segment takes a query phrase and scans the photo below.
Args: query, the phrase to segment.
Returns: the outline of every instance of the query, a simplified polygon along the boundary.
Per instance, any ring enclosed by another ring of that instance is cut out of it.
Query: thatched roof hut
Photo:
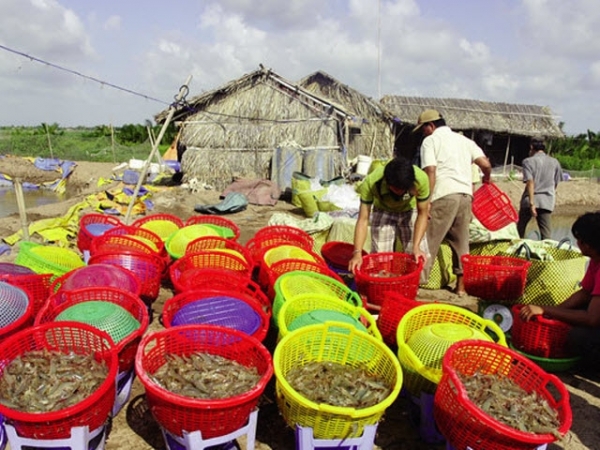
[[[342,83],[323,71],[317,71],[300,80],[298,84],[311,92],[331,100],[345,108],[352,116],[349,121],[348,132],[349,133],[347,154],[350,160],[360,155],[366,155],[376,158],[388,158],[392,156],[394,142],[391,123],[394,116],[377,101]]]
[[[223,86],[190,99],[187,105],[178,107],[172,119],[181,123],[180,146],[186,148],[181,160],[184,179],[196,178],[221,189],[237,176],[245,178],[274,178],[274,172],[284,170],[290,175],[296,170],[303,171],[311,176],[338,176],[346,165],[344,136],[347,118],[352,116],[342,107],[283,78],[272,71],[262,67]],[[166,119],[169,111],[163,111],[154,118],[160,123]],[[327,166],[326,173],[310,173],[306,166],[314,172]],[[278,167],[272,167],[271,161],[277,160]]]
[[[530,138],[553,139],[565,136],[549,107],[529,105],[488,102],[465,99],[412,97],[388,95],[381,99],[381,103],[395,115],[396,152],[412,156],[418,147],[421,138],[410,132],[416,124],[419,114],[426,109],[436,109],[441,113],[450,127],[456,131],[461,131],[480,145],[495,165],[510,163],[512,159],[518,165],[528,154]]]

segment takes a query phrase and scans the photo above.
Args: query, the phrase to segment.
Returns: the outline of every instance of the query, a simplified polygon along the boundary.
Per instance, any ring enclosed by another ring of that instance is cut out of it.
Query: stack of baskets
[[[383,342],[349,324],[339,323],[326,323],[302,327],[284,336],[276,347],[273,359],[276,382],[277,403],[286,423],[291,427],[310,427],[315,438],[330,440],[340,440],[362,436],[365,426],[378,424],[386,409],[392,404],[399,394],[403,382],[402,371],[393,353]],[[375,405],[362,408],[336,406],[328,404],[315,402],[299,392],[290,384],[288,378],[292,371],[312,363],[333,363],[364,371],[384,380],[389,389],[389,394]]]
[[[382,305],[387,291],[394,291],[401,294],[407,298],[412,299],[416,297],[419,287],[419,280],[423,265],[423,260],[416,261],[413,255],[396,252],[383,252],[366,255],[363,259],[361,267],[356,271],[355,276],[357,290],[361,296],[365,298],[370,308],[377,311]]]
[[[568,334],[572,327],[564,322],[539,315],[535,316],[528,321],[524,321],[520,316],[520,310],[525,305],[517,304],[512,306],[511,310],[513,318],[513,324],[511,330],[511,347],[531,360],[548,372],[561,372],[569,369],[581,359],[581,355],[574,355],[568,344]]]
[[[257,406],[260,397],[273,374],[272,362],[270,353],[257,339],[242,332],[225,327],[208,325],[182,325],[147,334],[143,339],[137,351],[135,371],[144,388],[149,407],[160,427],[175,436],[181,437],[186,433],[200,432],[203,440],[223,436],[241,428],[247,423],[250,415]],[[259,376],[259,382],[253,387],[244,393],[224,398],[196,398],[169,391],[155,382],[153,378],[157,371],[170,361],[179,358],[187,358],[195,354],[209,354],[229,359],[256,371]]]
[[[32,326],[22,330],[0,343],[0,357],[5,363],[2,370],[5,370],[9,362],[32,352],[46,352],[46,358],[50,359],[75,355],[94,358],[106,367],[107,376],[97,389],[88,396],[74,405],[47,412],[26,412],[9,406],[4,402],[0,402],[0,413],[5,419],[5,426],[14,428],[15,432],[8,435],[11,448],[22,448],[21,443],[23,439],[29,440],[28,445],[35,448],[47,448],[54,447],[51,440],[71,438],[74,428],[86,427],[91,431],[104,429],[111,413],[115,398],[115,384],[118,367],[118,359],[117,352],[109,335],[89,325],[69,322]],[[31,443],[32,440],[40,444]]]
[[[564,435],[571,426],[572,416],[567,389],[557,377],[549,374],[526,358],[514,351],[494,343],[479,341],[463,341],[452,345],[448,350],[443,360],[443,374],[435,394],[433,412],[438,428],[452,447],[458,449],[474,448],[504,450],[531,450],[545,447],[556,440],[558,435]],[[559,424],[556,434],[549,432],[539,433],[519,430],[499,421],[472,402],[460,377],[473,377],[478,374],[507,378],[529,394],[534,392],[547,402],[551,409],[557,412]]]

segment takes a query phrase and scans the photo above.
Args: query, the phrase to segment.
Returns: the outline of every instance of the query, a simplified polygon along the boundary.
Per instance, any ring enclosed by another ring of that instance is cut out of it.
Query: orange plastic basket
[[[139,327],[115,344],[119,358],[119,372],[126,372],[133,369],[136,351],[142,336],[147,330],[149,323],[149,314],[146,306],[139,297],[131,293],[113,287],[91,287],[67,291],[50,296],[44,307],[37,316],[35,320],[35,325],[39,325],[52,322],[57,323],[56,318],[67,309],[75,305],[87,302],[99,301],[112,303],[123,308],[133,316],[139,323]],[[103,320],[107,333],[110,328],[115,328],[123,325],[116,323],[106,323],[112,319],[110,317]],[[87,317],[81,317],[81,322],[86,323]],[[88,324],[94,326],[93,322]]]
[[[542,315],[536,315],[528,321],[523,321],[520,316],[520,311],[524,305],[520,304],[512,305],[511,311],[513,318],[513,322],[511,332],[512,345],[517,349],[531,355],[540,357],[557,359],[573,357],[579,355],[573,355],[567,344],[568,333],[572,327],[568,324],[558,320],[546,318]]]
[[[463,276],[465,291],[470,295],[491,301],[515,301],[522,296],[525,288],[527,275],[531,262],[521,258],[502,256],[481,256],[466,254],[461,257],[463,268]]]
[[[26,353],[33,351],[45,350],[67,354],[92,355],[99,361],[103,361],[109,370],[106,379],[96,391],[79,403],[58,411],[39,413],[24,412],[10,408],[0,403],[0,412],[8,423],[14,426],[20,436],[42,440],[71,438],[72,428],[86,426],[91,430],[95,430],[105,425],[115,402],[118,355],[111,339],[108,334],[88,325],[75,322],[58,322],[29,327],[13,335],[0,344],[0,358],[5,364]]]
[[[485,228],[491,231],[496,231],[518,221],[518,215],[509,197],[494,183],[485,183],[474,192],[472,206],[472,212]]]
[[[555,441],[558,437],[549,433],[538,434],[517,430],[495,419],[471,402],[458,374],[469,377],[477,373],[490,374],[508,378],[527,392],[535,392],[548,401],[550,407],[557,412],[560,424],[558,431],[563,436],[573,423],[568,391],[559,378],[546,372],[537,365],[515,351],[497,344],[483,341],[462,341],[452,345],[445,354],[443,361],[443,374],[435,393],[433,413],[436,425],[453,448],[460,449],[472,448],[477,449],[512,450],[518,449],[533,450]]]
[[[364,296],[369,304],[375,306],[374,310],[382,305],[386,291],[394,291],[401,294],[407,298],[412,299],[416,297],[419,287],[419,279],[424,262],[420,259],[417,263],[412,255],[396,252],[383,252],[366,255],[360,268],[356,270],[355,275],[357,290],[361,296]]]
[[[229,239],[238,240],[240,236],[240,229],[235,222],[227,218],[216,215],[193,215],[184,224],[184,226],[199,224],[204,224],[211,225],[227,230],[223,233],[220,229],[218,234]]]
[[[147,401],[154,417],[162,428],[177,436],[183,436],[183,432],[190,433],[200,431],[204,440],[228,434],[244,426],[273,374],[272,359],[270,353],[257,339],[242,332],[224,327],[205,325],[183,325],[147,334],[140,344],[136,358],[136,373],[146,392]],[[207,353],[224,357],[250,367],[255,367],[261,377],[257,385],[243,394],[223,399],[197,399],[176,394],[162,388],[149,377],[164,365],[172,355],[187,356],[193,353]]]

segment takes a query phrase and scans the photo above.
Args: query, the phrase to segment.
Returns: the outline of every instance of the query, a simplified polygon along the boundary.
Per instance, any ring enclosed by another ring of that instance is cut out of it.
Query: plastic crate
[[[176,436],[182,436],[186,433],[201,432],[204,439],[222,436],[239,429],[247,423],[273,373],[272,360],[269,351],[256,339],[241,332],[224,327],[205,325],[183,325],[147,334],[140,344],[136,358],[136,374],[146,392],[147,401],[155,419],[162,428]],[[150,376],[166,363],[168,358],[174,355],[188,355],[195,352],[203,352],[221,356],[238,362],[249,367],[256,367],[261,377],[257,385],[243,394],[221,399],[196,399],[173,393],[164,389],[151,380]]]
[[[547,318],[542,315],[537,315],[533,317],[528,321],[521,320],[520,311],[524,305],[520,304],[512,305],[511,311],[513,318],[513,324],[511,330],[511,335],[512,343],[516,349],[537,357],[548,358],[570,358],[574,356],[568,347],[567,342],[568,334],[572,327],[568,324],[558,320]]]
[[[474,215],[481,223],[485,227],[491,231],[496,231],[518,221],[518,215],[509,197],[494,183],[485,183],[474,192],[472,206],[472,211]]]
[[[421,258],[417,263],[412,255],[396,252],[370,253],[364,257],[360,268],[355,271],[355,279],[358,293],[365,298],[370,305],[381,307],[387,291],[395,291],[410,299],[415,299],[419,288],[419,280],[423,265]]]
[[[492,301],[515,301],[522,296],[525,288],[527,273],[532,262],[523,259],[505,256],[481,256],[466,254],[461,257],[463,268],[463,278],[465,290],[469,295]]]
[[[510,349],[494,343],[479,341],[463,341],[455,344],[448,349],[443,361],[443,375],[434,396],[434,418],[440,431],[455,449],[476,448],[502,450],[532,450],[542,445],[556,441],[556,436],[550,433],[539,434],[521,431],[508,426],[491,417],[469,400],[467,393],[458,376],[459,372],[462,376],[472,376],[477,372],[507,377],[527,392],[535,392],[548,401],[551,408],[557,411],[560,424],[558,432],[563,435],[569,430],[572,422],[572,415],[569,399],[569,394],[565,386],[555,375],[549,374],[525,357]]]

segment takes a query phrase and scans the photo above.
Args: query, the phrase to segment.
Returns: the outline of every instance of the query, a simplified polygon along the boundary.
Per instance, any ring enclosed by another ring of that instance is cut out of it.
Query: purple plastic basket
[[[235,329],[252,336],[258,330],[262,323],[260,315],[247,303],[242,300],[227,296],[216,296],[188,303],[175,313],[171,322],[171,326],[196,324],[209,325],[217,325]]]
[[[28,267],[12,263],[4,262],[0,264],[0,274],[5,275],[25,275],[36,274],[33,270]]]

